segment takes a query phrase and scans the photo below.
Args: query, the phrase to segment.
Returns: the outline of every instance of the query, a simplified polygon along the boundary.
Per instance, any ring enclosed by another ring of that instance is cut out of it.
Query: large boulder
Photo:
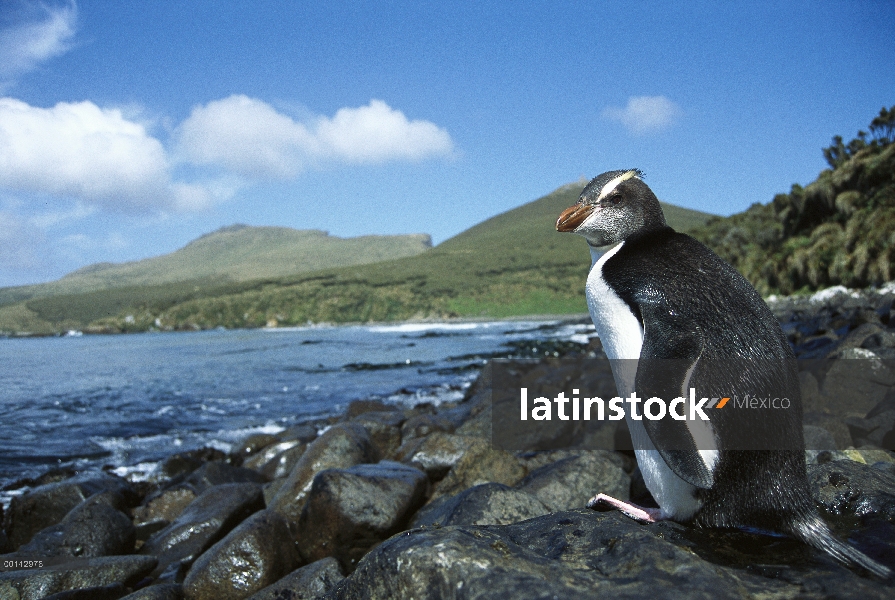
[[[285,519],[275,511],[263,510],[252,515],[200,556],[193,564],[183,582],[184,595],[190,600],[239,600],[258,591],[280,579],[298,566],[300,559]]]
[[[159,558],[159,565],[154,575],[161,574],[163,579],[181,579],[187,569],[198,556],[250,515],[265,507],[260,485],[251,483],[232,483],[209,488],[191,503],[176,520],[150,537],[140,549],[141,554],[153,555]]]
[[[308,494],[315,476],[323,470],[334,468],[346,468],[363,463],[375,462],[378,458],[375,448],[366,429],[358,423],[343,423],[334,426],[310,444],[289,475],[269,503],[269,508],[280,513],[293,525],[298,523]]]
[[[350,571],[357,560],[373,545],[402,529],[406,524],[412,512],[422,504],[428,483],[424,473],[412,467],[391,461],[384,461],[377,464],[364,464],[344,469],[329,469],[321,472],[314,479],[299,525],[298,545],[304,559],[309,562],[334,555]]]
[[[77,560],[43,568],[4,572],[0,572],[0,598],[19,598],[23,600],[38,600],[59,592],[89,588],[97,588],[119,584],[126,586],[132,586],[148,575],[156,565],[156,558],[147,556],[114,556]]]
[[[831,513],[838,515],[877,516],[895,523],[895,475],[851,460],[838,460],[819,465],[808,465],[809,484],[815,501]]]
[[[533,471],[517,485],[518,489],[536,497],[552,511],[569,510],[586,506],[588,500],[597,493],[604,493],[621,500],[629,500],[631,481],[630,477],[623,469],[617,454],[608,451],[594,450],[585,450],[553,463],[548,464]]]
[[[338,583],[345,578],[337,560],[329,557],[314,562],[298,569],[269,586],[250,596],[248,600],[310,600],[318,598],[326,594]]]
[[[501,525],[513,523],[540,516],[550,512],[550,508],[533,495],[498,483],[488,483],[475,486],[454,496],[440,498],[428,504],[416,514],[411,524],[412,527],[462,525]]]

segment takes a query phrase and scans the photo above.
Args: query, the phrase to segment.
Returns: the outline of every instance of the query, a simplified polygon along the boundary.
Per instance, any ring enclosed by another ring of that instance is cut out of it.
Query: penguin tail
[[[836,538],[822,519],[818,515],[813,515],[796,523],[792,528],[791,533],[797,538],[809,545],[825,552],[844,564],[851,566],[859,566],[884,579],[889,579],[893,573],[891,569],[879,563],[848,544]]]

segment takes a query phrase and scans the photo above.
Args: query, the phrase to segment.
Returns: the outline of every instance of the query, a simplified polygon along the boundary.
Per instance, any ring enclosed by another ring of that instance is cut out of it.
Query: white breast
[[[634,391],[637,366],[643,343],[643,330],[639,321],[630,308],[606,282],[602,274],[603,265],[623,247],[623,242],[600,256],[592,250],[594,262],[586,283],[586,296],[591,317],[606,354],[610,360],[614,378],[620,396],[627,397]],[[647,487],[667,518],[685,520],[692,516],[701,506],[694,493],[696,488],[679,477],[670,469],[652,443],[641,421],[635,421],[626,416],[626,420],[635,448],[635,454]]]

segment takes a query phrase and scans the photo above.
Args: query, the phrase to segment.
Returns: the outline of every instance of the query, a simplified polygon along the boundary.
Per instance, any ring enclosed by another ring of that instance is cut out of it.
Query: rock
[[[576,456],[572,456],[544,466],[532,472],[517,485],[517,489],[529,493],[537,498],[552,511],[559,511],[585,507],[589,499],[598,493],[604,493],[622,500],[629,500],[631,481],[629,476],[619,465],[620,460],[611,458],[615,453],[607,451],[592,450],[582,452]]]
[[[170,456],[157,468],[156,478],[159,480],[171,480],[178,481],[178,478],[183,477],[194,471],[207,462],[212,461],[218,461],[226,459],[226,455],[221,450],[210,448],[200,448],[202,449],[192,450]]]
[[[39,569],[0,572],[0,595],[6,589],[14,588],[22,600],[36,600],[60,592],[113,585],[117,583],[130,586],[141,580],[153,570],[157,562],[154,557],[144,556],[116,556],[87,559],[81,559]]]
[[[393,410],[391,411],[384,411],[366,412],[354,418],[352,422],[359,423],[367,430],[374,445],[380,457],[391,457],[400,446],[402,433],[401,426],[405,419],[403,413]]]
[[[481,439],[438,431],[422,438],[414,438],[402,446],[396,453],[396,457],[399,461],[425,471],[429,478],[436,481],[444,478],[447,473],[471,448],[475,448],[479,452],[484,452],[487,447],[487,443]]]
[[[231,483],[265,483],[269,480],[263,475],[251,469],[233,466],[224,462],[206,462],[187,477],[186,482],[200,493],[211,487]]]
[[[511,598],[518,600],[553,598],[681,598],[718,598],[791,597],[814,598],[842,597],[891,598],[891,589],[887,584],[862,578],[822,557],[819,563],[811,560],[819,555],[799,542],[736,532],[705,532],[667,521],[644,527],[616,512],[602,513],[581,509],[573,511],[554,513],[515,524],[500,526],[471,526],[415,529],[390,538],[362,559],[354,573],[338,584],[328,597],[342,600],[400,598]]]
[[[29,541],[35,533],[59,522],[76,506],[93,494],[108,491],[115,492],[129,500],[136,500],[136,494],[126,480],[103,473],[92,473],[77,476],[64,481],[49,484],[38,487],[23,495],[14,497],[4,517],[4,528],[8,536],[10,545],[15,549]]]
[[[110,585],[72,590],[56,593],[46,597],[44,600],[118,600],[127,594],[127,589],[121,583],[116,583]]]
[[[820,465],[808,465],[809,484],[815,501],[831,513],[838,515],[855,515],[859,516],[874,515],[895,523],[895,476],[878,469],[850,460],[839,460]]]
[[[368,432],[362,425],[355,423],[344,423],[332,427],[310,444],[267,507],[280,513],[292,524],[297,524],[315,476],[321,471],[331,468],[346,468],[357,464],[373,462],[378,458]]]
[[[241,462],[250,456],[256,453],[269,445],[274,444],[280,441],[278,437],[274,435],[266,433],[258,433],[250,435],[246,438],[231,451],[231,455],[235,457]]]
[[[441,431],[451,433],[455,430],[456,426],[451,420],[440,416],[427,413],[423,413],[414,416],[406,420],[401,427],[401,439],[402,443],[414,438],[423,437],[437,431]]]
[[[273,584],[250,596],[248,600],[310,600],[321,597],[327,593],[344,578],[338,561],[330,557],[322,559],[300,568]]]
[[[183,587],[179,584],[170,583],[168,584],[161,584],[145,587],[126,596],[121,600],[184,600]]]
[[[61,522],[37,533],[30,542],[20,547],[17,554],[38,557],[94,557],[129,554],[134,551],[135,537],[135,529],[129,517],[112,506],[102,494],[97,494],[72,509]]]
[[[472,487],[454,496],[440,498],[430,503],[417,513],[412,522],[410,527],[462,525],[504,525],[540,516],[552,511],[534,495],[497,483],[488,483]]]
[[[865,415],[886,397],[888,390],[895,385],[895,371],[889,369],[886,363],[865,349],[852,348],[843,351],[842,358],[832,361],[822,384],[823,394],[831,399],[830,409],[835,413],[856,416]],[[869,358],[860,353],[870,354]]]
[[[154,575],[162,574],[164,579],[181,578],[187,567],[203,552],[250,515],[264,508],[263,498],[260,485],[251,483],[236,483],[210,487],[191,503],[176,520],[150,537],[140,549],[140,554],[156,555],[159,559],[159,565]]]
[[[132,510],[134,525],[141,525],[160,522],[169,523],[181,515],[188,505],[194,501],[198,495],[193,487],[185,483],[178,486],[158,491],[145,499],[142,505]]]
[[[389,411],[395,408],[386,404],[378,400],[355,400],[350,402],[345,414],[347,419],[352,419],[362,414],[369,412]]]
[[[330,556],[337,558],[344,567],[350,570],[361,556],[373,545],[402,529],[411,515],[423,502],[428,482],[424,473],[412,467],[391,461],[383,461],[376,464],[363,464],[344,469],[329,469],[321,472],[315,477],[299,525],[298,546],[304,560],[311,562]]]
[[[256,470],[266,477],[271,480],[287,476],[306,449],[305,444],[296,439],[272,444],[243,461],[243,467]]]
[[[864,418],[850,417],[845,420],[856,446],[871,445],[890,450],[895,450],[895,394],[890,390],[885,399],[875,406]]]
[[[217,600],[242,599],[275,582],[298,566],[300,559],[285,519],[275,511],[263,510],[252,515],[200,556],[193,564],[183,582],[184,595],[191,600]]]
[[[516,484],[526,475],[526,471],[518,459],[506,451],[492,448],[486,444],[472,446],[451,469],[442,481],[438,483],[432,495],[432,499],[444,496],[454,495],[464,490],[479,484],[493,482],[511,486]]]

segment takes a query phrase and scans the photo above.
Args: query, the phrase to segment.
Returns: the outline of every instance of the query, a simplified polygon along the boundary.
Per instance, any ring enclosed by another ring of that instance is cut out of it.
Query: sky
[[[850,140],[885,106],[895,105],[895,3],[888,0],[729,2],[362,2],[103,0],[0,0],[0,287],[45,282],[92,263],[137,260],[174,251],[203,234],[236,223],[324,230],[335,236],[429,233],[435,245],[486,219],[547,194],[561,186],[614,169],[639,168],[660,200],[725,216],[812,180],[826,167],[821,151],[837,133]]]

